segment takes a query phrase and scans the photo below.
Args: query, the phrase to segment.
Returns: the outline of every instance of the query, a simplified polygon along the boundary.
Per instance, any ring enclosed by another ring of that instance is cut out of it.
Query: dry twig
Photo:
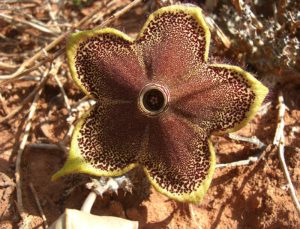
[[[29,187],[30,187],[32,193],[33,193],[38,209],[43,220],[43,223],[45,228],[48,228],[48,225],[46,217],[40,203],[37,193],[32,183],[29,183]]]
[[[50,74],[44,74],[40,82],[35,88],[21,103],[21,105],[20,105],[6,116],[2,118],[0,118],[0,123],[2,123],[7,121],[11,118],[15,116],[17,114],[27,105],[40,89],[44,87],[48,80],[50,76]],[[58,72],[58,70],[61,64],[60,64],[57,69]],[[56,75],[57,72],[56,71],[54,75]]]
[[[73,29],[69,31],[62,34],[51,42],[29,59],[24,62],[15,72],[9,75],[4,75],[0,76],[0,80],[9,80],[21,77],[24,74],[25,70],[28,74],[30,72],[26,71],[26,68],[31,65],[42,57],[45,51],[47,52],[49,51],[65,40],[65,38],[69,36],[74,30],[79,28],[88,22],[98,11],[102,10],[103,5],[98,6],[95,10],[85,17],[79,22],[72,27]],[[98,26],[95,28],[101,28],[106,26],[127,12],[132,8],[141,2],[143,1],[141,0],[135,0],[129,4],[122,9],[118,11]],[[65,48],[65,46],[58,51],[50,58],[44,59],[45,63],[60,55],[64,52]],[[35,67],[30,68],[34,70],[35,70]]]
[[[28,21],[14,17],[1,13],[0,12],[0,17],[4,19],[9,21],[10,22],[15,22],[30,26],[43,32],[46,33],[53,35],[57,35],[57,32],[52,30],[48,28],[47,27],[44,23],[40,22],[39,23],[39,24],[29,21]]]
[[[233,162],[228,163],[218,164],[217,163],[216,168],[221,168],[232,167],[237,166],[248,165],[252,163],[257,162],[260,158],[262,154],[261,152],[256,155],[248,157],[247,159]],[[245,137],[230,133],[228,136],[231,139],[237,141],[241,141],[256,145],[260,150],[265,149],[266,145],[262,142],[255,136],[251,137]]]
[[[61,146],[60,148],[57,144],[47,143],[30,143],[32,144],[28,144],[27,147],[38,149],[54,150],[61,150]]]
[[[216,165],[216,168],[222,168],[231,167],[245,165],[250,165],[248,164],[253,163],[257,161],[258,161],[258,160],[260,156],[250,156],[248,159],[244,160],[237,161],[229,163],[219,164]]]
[[[274,145],[278,146],[282,137],[283,135],[284,137],[284,132],[283,134],[285,124],[284,121],[284,117],[285,111],[287,108],[285,104],[284,105],[284,101],[283,97],[282,92],[279,92],[278,101],[279,105],[278,103],[279,108],[278,113],[278,121],[276,130],[273,142]]]
[[[30,108],[28,116],[25,123],[26,123],[23,137],[18,150],[17,152],[16,167],[15,176],[16,180],[17,198],[17,205],[19,213],[22,219],[22,225],[24,226],[27,222],[26,217],[27,219],[28,214],[24,210],[22,194],[22,190],[21,171],[21,162],[23,153],[28,139],[31,127],[32,121],[33,118],[36,111],[37,106],[37,102],[42,92],[42,88],[40,88],[36,93],[32,104]],[[45,74],[44,78],[48,78],[49,76],[47,75],[51,75],[56,74],[57,70],[58,72],[59,64],[57,64],[50,70],[46,73]]]
[[[0,100],[4,114],[7,115],[8,114],[8,110],[5,99],[3,97],[0,91]]]
[[[29,114],[26,121],[25,132],[17,152],[16,167],[15,175],[16,179],[17,198],[17,202],[18,210],[23,221],[24,221],[28,214],[24,210],[22,194],[21,170],[21,163],[22,155],[26,145],[30,130],[31,129],[32,119],[35,113],[37,106],[37,102],[41,94],[42,90],[40,90],[35,94],[34,99],[32,105],[31,105]]]
[[[69,112],[71,111],[71,107],[69,103],[69,100],[64,89],[62,84],[57,75],[54,75],[55,80],[57,84],[58,85],[61,92],[63,96],[64,101],[68,111]]]
[[[229,132],[228,137],[231,139],[237,141],[241,141],[250,143],[255,145],[260,149],[266,146],[265,145],[265,144],[259,140],[256,136],[250,137],[245,137],[230,133]]]
[[[278,150],[279,156],[280,161],[283,169],[284,175],[287,181],[287,183],[290,193],[292,199],[295,207],[300,217],[300,204],[296,194],[296,192],[291,180],[290,176],[285,160],[284,156],[285,148],[285,143],[284,128],[285,124],[284,119],[284,115],[286,110],[286,106],[284,102],[284,99],[281,91],[280,93],[279,91],[278,102],[279,109],[278,114],[278,122],[276,131],[275,136],[273,142],[274,145],[279,146]]]

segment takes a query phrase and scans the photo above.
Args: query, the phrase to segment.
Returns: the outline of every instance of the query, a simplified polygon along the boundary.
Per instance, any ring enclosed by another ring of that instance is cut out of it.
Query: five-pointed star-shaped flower
[[[162,193],[176,200],[186,202],[199,202],[203,197],[211,182],[215,166],[215,155],[210,138],[211,134],[232,132],[242,128],[255,114],[269,90],[247,72],[236,66],[208,62],[210,33],[199,7],[179,5],[162,8],[151,14],[135,40],[117,30],[110,28],[75,33],[69,39],[67,45],[67,54],[70,70],[76,84],[88,95],[96,99],[97,103],[78,123],[73,134],[69,157],[63,168],[54,175],[53,179],[72,173],[85,173],[102,176],[120,176],[140,164],[153,186]]]

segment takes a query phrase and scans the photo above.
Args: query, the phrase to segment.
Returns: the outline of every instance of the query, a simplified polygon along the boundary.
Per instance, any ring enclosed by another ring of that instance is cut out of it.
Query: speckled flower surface
[[[224,64],[210,63],[208,59],[210,40],[210,32],[205,22],[200,8],[189,6],[176,6],[163,7],[151,15],[135,40],[117,30],[110,28],[75,33],[68,39],[67,54],[70,70],[76,84],[88,95],[98,100],[93,108],[79,120],[73,134],[69,157],[63,168],[54,175],[53,179],[72,173],[85,173],[102,176],[120,176],[138,165],[143,166],[145,173],[154,187],[162,193],[175,200],[186,202],[199,202],[203,197],[211,182],[215,166],[215,153],[209,137],[213,134],[220,134],[235,131],[242,128],[255,114],[269,90],[247,72],[238,67]]]

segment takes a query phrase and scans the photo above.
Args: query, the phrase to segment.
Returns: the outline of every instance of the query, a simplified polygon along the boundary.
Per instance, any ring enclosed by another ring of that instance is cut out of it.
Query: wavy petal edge
[[[243,127],[246,126],[249,121],[253,119],[259,109],[265,98],[269,92],[269,89],[265,86],[259,81],[251,74],[248,72],[237,66],[224,64],[211,64],[208,66],[218,67],[227,69],[235,71],[241,74],[248,82],[252,91],[253,91],[255,95],[255,99],[251,105],[249,110],[246,114],[246,116],[243,121],[237,124],[232,128],[230,128],[224,131],[217,131],[212,134],[221,135],[237,131]]]
[[[107,171],[94,168],[94,167],[85,161],[81,154],[81,152],[78,146],[78,141],[77,141],[80,130],[86,119],[89,115],[91,110],[87,112],[80,118],[80,119],[76,125],[72,135],[71,141],[71,145],[68,156],[67,160],[62,168],[54,174],[51,178],[52,182],[63,176],[68,175],[74,173],[85,173],[90,175],[101,176],[120,176],[126,173],[138,165],[136,163],[130,164],[124,168],[119,170],[111,171]]]
[[[215,151],[212,143],[209,137],[208,142],[208,143],[210,154],[210,165],[211,165],[208,171],[208,174],[206,178],[201,184],[199,188],[197,190],[190,193],[183,194],[181,195],[177,195],[169,192],[159,186],[155,181],[150,175],[145,167],[143,167],[143,169],[148,179],[155,189],[159,192],[165,195],[171,199],[181,202],[185,202],[194,203],[196,204],[202,201],[211,183],[215,169],[216,161]]]
[[[137,40],[141,37],[146,29],[150,23],[152,21],[158,16],[164,13],[171,12],[183,12],[187,14],[192,15],[203,29],[205,33],[205,37],[206,45],[204,55],[204,61],[207,61],[208,59],[210,42],[211,38],[211,34],[206,22],[205,21],[201,8],[200,8],[196,6],[176,5],[171,5],[173,6],[169,6],[163,7],[157,10],[151,14],[150,15],[140,31],[136,39]]]
[[[71,34],[67,40],[66,49],[68,64],[71,74],[72,77],[76,84],[84,93],[90,97],[93,97],[90,92],[88,92],[84,86],[81,83],[78,77],[75,67],[75,60],[76,52],[80,43],[81,42],[86,40],[87,39],[96,35],[105,34],[112,34],[125,40],[130,42],[134,42],[134,39],[122,32],[116,29],[112,28],[102,28],[104,29],[99,29],[83,31]]]

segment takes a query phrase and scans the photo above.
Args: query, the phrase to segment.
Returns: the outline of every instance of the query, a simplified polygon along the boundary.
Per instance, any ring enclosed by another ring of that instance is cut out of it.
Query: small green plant
[[[175,200],[185,202],[200,202],[211,182],[215,166],[215,153],[209,137],[213,134],[221,134],[236,131],[245,125],[256,113],[268,92],[266,88],[249,73],[236,66],[224,64],[210,63],[208,59],[210,40],[210,32],[199,7],[176,5],[163,8],[151,14],[135,40],[115,29],[107,28],[76,33],[69,38],[67,46],[67,55],[70,70],[74,80],[84,93],[98,100],[93,108],[80,119],[73,134],[69,157],[63,168],[53,176],[54,180],[64,175],[75,173],[85,173],[101,176],[120,176],[138,165],[142,166],[151,183],[160,192]]]

